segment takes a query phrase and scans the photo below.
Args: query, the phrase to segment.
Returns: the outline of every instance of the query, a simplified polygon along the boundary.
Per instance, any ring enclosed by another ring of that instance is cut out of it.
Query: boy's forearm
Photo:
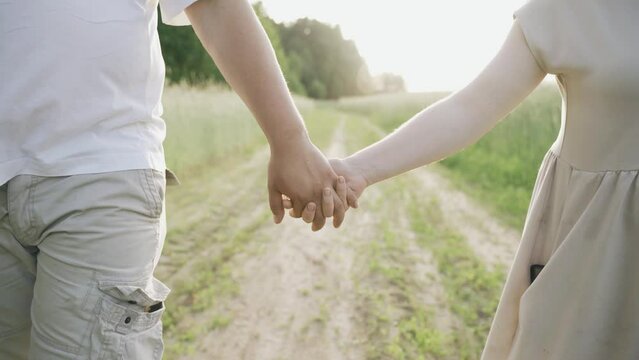
[[[187,14],[198,37],[221,71],[227,81],[248,106],[263,130],[273,150],[284,148],[292,141],[307,141],[308,136],[301,117],[294,104],[276,58],[274,51],[266,34],[251,6],[246,0],[199,0],[187,9]]]

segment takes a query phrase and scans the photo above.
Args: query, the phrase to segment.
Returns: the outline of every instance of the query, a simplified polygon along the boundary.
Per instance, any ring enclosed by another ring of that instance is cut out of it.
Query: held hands
[[[345,179],[347,190],[347,202],[348,206],[356,208],[358,207],[358,199],[362,194],[366,187],[370,185],[370,183],[363,173],[363,171],[353,164],[347,159],[331,159],[329,162],[334,172],[336,173]]]
[[[316,147],[306,138],[293,138],[285,143],[279,143],[271,148],[271,158],[268,170],[269,203],[276,223],[280,223],[284,217],[285,203],[287,208],[293,208],[292,213],[301,215],[305,206],[310,203],[321,204],[325,201],[332,203],[332,208],[326,207],[325,212],[317,209],[313,206],[312,216],[306,214],[304,219],[313,223],[313,230],[319,230],[324,226],[327,217],[334,216],[334,224],[340,225],[343,220],[346,209],[346,200],[342,201],[336,192],[338,177],[332,169],[328,161]],[[329,189],[324,196],[324,190]]]
[[[343,204],[346,204],[346,208],[351,207],[358,208],[358,199],[369,184],[369,182],[358,168],[346,160],[338,159],[331,159],[330,164],[334,172],[340,175],[334,189],[338,196],[339,201]],[[311,223],[320,211],[328,218],[333,214],[333,209],[337,209],[340,204],[335,203],[335,199],[332,187],[325,187],[322,194],[321,209],[318,208],[315,202],[308,202],[301,213],[293,207],[291,201],[285,198],[284,203],[285,208],[290,209],[290,216],[297,218],[301,217],[307,223]],[[345,216],[340,212],[341,218],[336,212],[333,223],[336,228],[340,226]],[[322,228],[317,228],[314,221],[313,228],[313,232]]]

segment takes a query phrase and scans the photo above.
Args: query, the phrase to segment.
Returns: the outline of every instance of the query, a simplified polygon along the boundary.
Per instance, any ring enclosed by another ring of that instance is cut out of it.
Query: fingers
[[[344,204],[339,198],[337,194],[335,196],[335,205],[334,210],[333,225],[335,228],[339,228],[343,222],[345,217],[345,214],[347,209],[344,201]]]
[[[284,207],[282,199],[282,194],[280,193],[272,187],[269,187],[269,202],[270,208],[273,214],[274,223],[279,224],[283,220],[284,214]]]
[[[334,208],[333,190],[329,187],[325,187],[322,193],[322,211],[325,218],[329,218],[333,216]]]
[[[349,205],[348,200],[348,188],[344,176],[339,176],[335,189],[337,197],[334,201],[334,210],[333,225],[335,228],[339,228],[343,222],[345,218],[345,214],[347,209]]]
[[[353,191],[349,189],[347,193],[347,200],[348,206],[350,206],[354,208],[358,208],[358,199],[357,197]]]
[[[289,216],[291,216],[293,218],[301,218],[302,216],[302,214],[297,214],[293,208],[293,204],[292,200],[285,195],[283,195],[283,205],[285,209],[289,209]]]
[[[302,215],[306,209],[306,205],[303,210],[302,208],[301,210],[296,207],[294,202],[288,196],[284,195],[282,195],[283,199],[282,198],[282,203],[285,209],[289,209],[288,214],[293,218],[298,219],[302,217]],[[299,205],[303,204],[298,202],[298,206]]]
[[[308,202],[301,212],[295,208],[294,203],[287,195],[279,194],[279,203],[273,197],[277,197],[278,191],[273,191],[269,199],[273,209],[276,223],[280,223],[283,218],[283,211],[289,208],[289,215],[294,218],[300,218],[307,223],[313,223],[312,229],[315,231],[322,229],[326,222],[326,218],[333,217],[333,225],[336,229],[341,226],[345,218],[345,214],[349,206],[358,207],[357,197],[348,187],[344,178],[341,176],[336,179],[335,189],[328,187],[324,188],[322,192],[322,205],[320,210],[315,202]],[[281,213],[275,213],[281,209]]]
[[[302,213],[302,218],[306,223],[310,223],[313,222],[316,216],[316,204],[312,202],[307,204]]]
[[[302,217],[302,214],[297,214],[293,208],[293,203],[291,199],[287,196],[286,195],[282,195],[282,201],[284,209],[289,209],[289,215],[293,218],[298,218]]]
[[[343,176],[338,176],[338,181],[336,187],[336,192],[338,196],[342,203],[346,206],[348,206],[347,197],[347,192],[348,190],[345,179]]]
[[[298,218],[302,216],[304,209],[307,205],[306,202],[301,202],[298,200],[292,200],[293,209],[291,211],[292,216]]]
[[[337,180],[334,192],[332,188],[328,187],[323,189],[322,196],[322,209],[323,219],[317,218],[317,217],[313,219],[313,230],[316,231],[322,228],[325,224],[326,218],[333,217],[333,226],[336,228],[340,227],[344,220],[346,211],[348,207],[348,189],[344,177],[340,176]],[[357,200],[353,193],[354,203],[357,207]],[[310,217],[310,213],[306,215]],[[308,223],[307,219],[304,220]]]
[[[314,220],[313,221],[312,229],[313,231],[317,231],[323,228],[326,222],[326,218],[322,215],[320,211],[316,211]]]
[[[293,208],[292,201],[286,195],[282,195],[282,201],[284,209],[291,209]]]

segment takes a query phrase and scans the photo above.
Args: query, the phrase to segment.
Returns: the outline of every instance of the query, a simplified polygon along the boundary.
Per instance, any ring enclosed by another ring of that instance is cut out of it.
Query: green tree
[[[166,76],[168,81],[174,83],[185,82],[190,85],[201,85],[210,82],[225,83],[223,76],[209,56],[190,26],[179,27],[171,26],[160,23],[158,29],[162,47],[162,51],[166,66]],[[258,2],[254,5],[254,9],[266,32],[273,46],[280,65],[292,91],[304,94],[305,90],[294,72],[289,71],[288,61],[285,52],[282,48],[279,33],[278,25],[265,13],[262,3]]]
[[[223,76],[210,58],[206,51],[202,46],[199,40],[190,26],[170,26],[160,23],[158,26],[158,30],[161,41],[162,52],[166,67],[166,77],[169,82],[174,83],[184,82],[190,85],[201,85],[210,82],[224,82]]]
[[[277,23],[266,14],[262,3],[258,2],[253,7],[270,40],[290,90],[296,93],[319,99],[335,99],[345,96],[360,95],[380,91],[396,91],[404,87],[402,78],[385,75],[381,77],[382,83],[374,81],[368,71],[365,61],[360,55],[354,42],[344,39],[339,26],[333,26],[308,18],[300,19],[289,25]],[[169,82],[175,83],[184,82],[190,85],[200,85],[212,82],[217,83],[225,83],[223,76],[207,54],[191,27],[176,27],[160,24],[158,28]]]
[[[263,6],[262,2],[257,2],[253,7],[273,46],[277,58],[288,85],[290,91],[300,94],[305,95],[306,91],[299,78],[299,72],[297,72],[290,66],[290,62],[282,45],[279,26],[273,19],[268,16]]]
[[[300,80],[310,97],[335,99],[343,96],[360,95],[369,91],[361,85],[368,83],[370,78],[365,63],[353,42],[344,39],[339,26],[331,26],[313,19],[304,18],[298,20],[289,26],[280,24],[279,28],[283,47],[288,57],[292,62],[291,66],[294,71],[298,72]]]

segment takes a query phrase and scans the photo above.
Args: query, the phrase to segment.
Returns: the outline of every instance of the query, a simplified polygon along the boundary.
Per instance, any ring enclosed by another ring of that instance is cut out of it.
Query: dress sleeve
[[[162,22],[168,25],[180,26],[185,25],[191,25],[184,11],[189,5],[193,4],[197,0],[160,0],[160,5]]]
[[[553,9],[553,1],[560,1],[558,0],[529,0],[526,4],[514,12],[513,17],[522,30],[528,46],[531,52],[541,69],[548,73],[555,73],[552,57],[556,52],[557,40],[559,35],[555,19],[557,15],[556,9]]]

